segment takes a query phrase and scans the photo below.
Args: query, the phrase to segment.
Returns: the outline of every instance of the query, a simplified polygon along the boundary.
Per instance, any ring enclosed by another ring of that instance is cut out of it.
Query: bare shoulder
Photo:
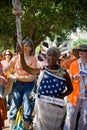
[[[65,68],[61,67],[61,68],[63,75],[64,79],[65,78],[69,77],[69,74]]]
[[[61,67],[60,66],[61,71],[63,74],[64,75],[68,74],[67,70],[65,68]]]

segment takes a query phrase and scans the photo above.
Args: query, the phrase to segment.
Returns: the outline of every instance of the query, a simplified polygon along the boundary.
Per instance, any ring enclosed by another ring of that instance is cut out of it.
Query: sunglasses
[[[7,55],[11,55],[9,52],[8,54],[4,54]]]

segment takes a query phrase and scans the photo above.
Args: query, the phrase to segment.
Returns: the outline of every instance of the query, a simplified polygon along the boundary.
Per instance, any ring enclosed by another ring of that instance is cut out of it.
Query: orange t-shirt
[[[80,94],[80,79],[76,80],[72,80],[73,90],[73,91],[68,97],[69,102],[74,105],[76,106],[77,100]],[[71,77],[76,74],[79,74],[79,69],[78,60],[77,60],[73,62],[70,67],[69,71],[70,77]]]
[[[24,70],[22,68],[20,61],[20,55],[16,55],[18,56],[14,56],[12,59],[10,64],[13,64],[14,68],[15,77],[16,76],[28,76],[30,74],[28,73]],[[25,59],[28,66],[33,67],[31,68],[36,68],[37,64],[36,58],[33,56],[29,56],[29,59]]]
[[[64,60],[61,64],[61,66],[65,68],[65,69],[69,69],[69,68],[73,61],[74,62],[76,59],[77,61],[77,58],[73,56],[74,57],[70,57],[69,59]]]
[[[34,75],[32,75],[27,72],[24,70],[22,68],[20,60],[20,55],[17,55],[13,57],[10,61],[8,65],[5,69],[5,71],[10,71],[10,69],[14,68],[14,72],[11,76],[10,74],[10,78],[16,79],[15,78],[20,81],[26,82],[30,82],[35,81],[33,80],[37,77]],[[35,57],[33,56],[29,56],[29,57],[25,59],[27,65],[33,68],[36,68],[37,66],[37,62]]]

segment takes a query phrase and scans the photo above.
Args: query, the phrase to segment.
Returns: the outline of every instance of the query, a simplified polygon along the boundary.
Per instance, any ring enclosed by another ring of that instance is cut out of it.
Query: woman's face
[[[33,48],[28,45],[30,44],[25,43],[24,46],[24,53],[28,53],[29,55],[29,53],[32,49]]]
[[[5,59],[10,60],[11,58],[11,54],[8,50],[6,53],[5,51]]]
[[[48,52],[47,57],[48,65],[51,66],[56,66],[58,62],[58,58],[57,54],[53,51],[49,51],[51,52]]]
[[[87,51],[79,51],[79,55],[81,59],[87,59]]]

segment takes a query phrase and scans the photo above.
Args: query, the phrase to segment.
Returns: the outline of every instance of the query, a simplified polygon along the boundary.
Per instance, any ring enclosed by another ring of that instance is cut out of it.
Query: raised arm
[[[27,65],[24,58],[24,49],[22,45],[21,47],[18,43],[16,48],[18,52],[20,55],[20,59],[21,65],[23,69],[24,70],[29,73],[33,75],[38,75],[40,73],[40,69],[38,68],[32,68]]]
[[[32,68],[27,65],[24,58],[24,54],[22,52],[20,55],[20,59],[21,65],[23,69],[24,70],[29,73],[33,75],[38,75],[40,73],[40,69],[38,68]]]

